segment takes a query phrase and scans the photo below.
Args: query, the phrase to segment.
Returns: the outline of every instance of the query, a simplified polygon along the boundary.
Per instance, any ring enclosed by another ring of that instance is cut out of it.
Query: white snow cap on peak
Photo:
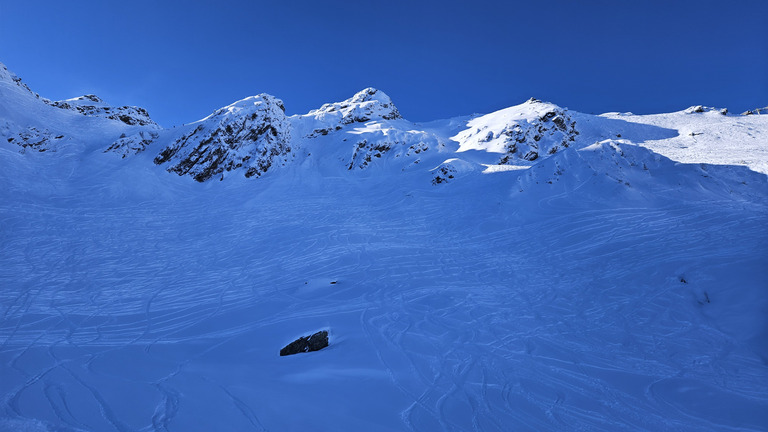
[[[381,91],[371,87],[368,87],[358,92],[352,97],[341,102],[323,104],[319,109],[308,112],[308,116],[312,116],[321,121],[339,124],[347,124],[365,122],[372,120],[392,120],[402,118],[399,112],[388,95]]]
[[[91,94],[87,94],[78,97],[67,99],[64,101],[69,102],[92,103],[105,103],[104,100],[95,95]]]
[[[200,121],[204,121],[216,117],[227,115],[240,114],[244,111],[247,112],[251,110],[255,111],[260,110],[278,109],[284,113],[285,108],[282,100],[266,93],[262,93],[254,96],[250,96],[218,109],[211,114]]]
[[[361,103],[371,101],[377,101],[383,104],[392,104],[392,101],[390,97],[382,91],[379,90],[372,87],[368,87],[358,92],[351,98],[346,101],[353,103]]]

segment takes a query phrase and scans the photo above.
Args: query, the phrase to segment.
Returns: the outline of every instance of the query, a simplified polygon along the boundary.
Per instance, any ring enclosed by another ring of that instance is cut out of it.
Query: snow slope
[[[307,114],[286,116],[271,95],[246,98],[190,125],[169,129],[129,124],[49,106],[8,74],[0,77],[0,257],[0,431],[399,430],[592,430],[759,431],[768,424],[768,214],[767,115],[734,116],[712,111],[641,116],[626,114],[585,115],[549,104],[529,102],[491,114],[416,124],[402,118],[387,95],[371,89]],[[322,329],[330,331],[330,346],[317,352],[280,358],[279,349],[295,339]],[[7,140],[32,129],[65,136],[43,153]],[[248,178],[245,156],[287,147],[261,175]],[[207,155],[218,151],[224,181],[194,181],[195,169],[213,166]],[[167,172],[185,160],[192,162],[190,173]],[[154,163],[167,148],[179,149],[168,162]],[[534,148],[540,151],[534,161],[523,157]],[[254,138],[249,131],[276,131]]]

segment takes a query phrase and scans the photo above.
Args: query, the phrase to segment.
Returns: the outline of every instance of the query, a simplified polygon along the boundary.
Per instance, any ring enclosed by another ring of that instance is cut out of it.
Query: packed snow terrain
[[[492,113],[418,124],[406,121],[386,94],[372,88],[304,114],[285,114],[289,105],[268,94],[245,98],[189,125],[161,129],[140,107],[112,108],[92,94],[57,104],[39,97],[0,64],[0,431],[415,430],[759,431],[768,423],[768,115],[732,115],[704,107],[657,115],[609,114],[592,116],[535,100]],[[282,346],[320,330],[328,330],[331,344],[318,352],[279,357]]]

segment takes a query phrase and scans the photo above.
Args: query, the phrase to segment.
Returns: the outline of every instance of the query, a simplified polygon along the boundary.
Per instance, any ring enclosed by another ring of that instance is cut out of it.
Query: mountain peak
[[[393,120],[403,118],[388,95],[381,91],[371,87],[368,87],[358,92],[352,97],[341,102],[331,103],[325,104],[318,109],[310,111],[307,115],[312,116],[321,121],[344,125],[354,123],[360,123],[375,120]]]
[[[273,106],[278,108],[284,113],[286,109],[282,100],[274,96],[264,93],[262,93],[257,95],[244,98],[224,107],[218,109],[200,122],[205,121],[215,117],[238,114],[249,111],[260,110],[262,106],[267,107]]]
[[[284,113],[285,108],[281,100],[267,93],[245,98],[217,110],[207,117],[196,123],[196,127],[165,148],[154,160],[157,165],[168,164],[167,171],[182,175],[188,175],[201,183],[219,174],[223,179],[224,173],[242,168],[246,177],[259,177],[275,164],[286,162],[292,151],[290,144],[291,138],[291,126]]]
[[[392,104],[391,98],[385,93],[379,90],[372,87],[368,87],[356,93],[352,98],[347,100],[351,103],[360,103],[372,101],[377,101],[383,104]]]

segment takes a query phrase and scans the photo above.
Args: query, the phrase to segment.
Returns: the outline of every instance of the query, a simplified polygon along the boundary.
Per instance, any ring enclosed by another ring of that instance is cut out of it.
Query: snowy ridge
[[[156,128],[160,128],[150,117],[147,111],[143,108],[130,106],[112,107],[95,95],[84,95],[78,97],[61,101],[50,101],[46,100],[44,101],[53,107],[74,111],[84,115],[96,117],[101,117],[122,122],[128,125],[150,126]]]
[[[159,132],[161,128],[152,121],[144,109],[136,107],[111,107],[95,96],[91,95],[60,102],[52,102],[34,93],[3,65],[0,69],[0,143],[20,153],[65,153],[69,156],[78,155],[99,149],[103,150],[107,148],[121,136],[134,135],[143,130]]]
[[[12,72],[2,63],[0,63],[0,83],[7,85],[7,86],[18,90],[24,93],[34,96],[35,98],[39,98],[38,94],[33,92],[26,84],[22,82],[22,79]]]

